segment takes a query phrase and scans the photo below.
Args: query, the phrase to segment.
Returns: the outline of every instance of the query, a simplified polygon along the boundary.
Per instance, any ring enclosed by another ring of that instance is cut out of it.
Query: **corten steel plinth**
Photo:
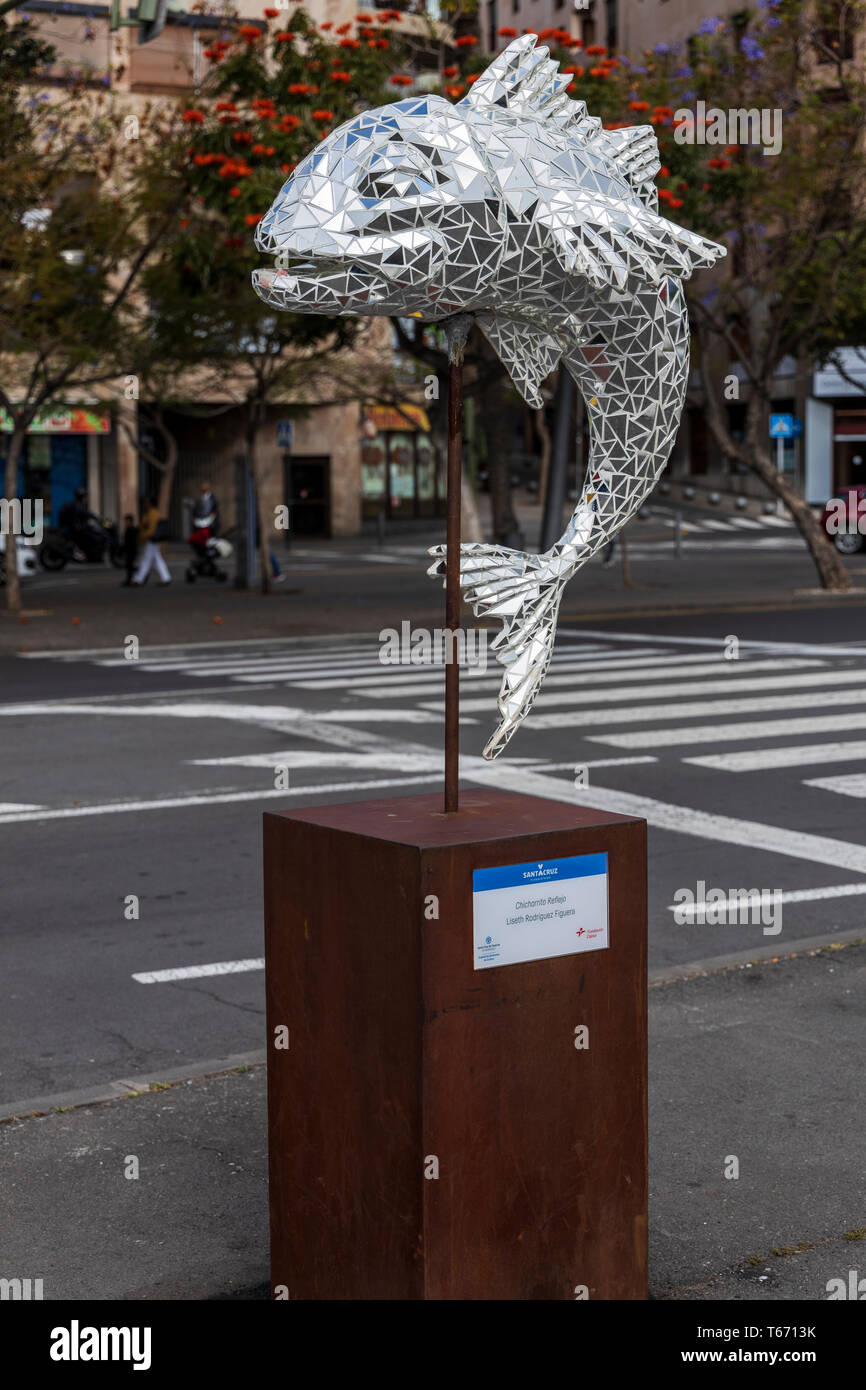
[[[314,808],[264,816],[272,1278],[293,1299],[572,1300],[586,1288],[589,1299],[644,1299],[647,1291],[646,1009],[646,825],[641,820],[504,792],[464,791],[458,813],[443,814],[440,794]],[[609,944],[606,948],[475,970],[472,871],[603,852],[608,856]],[[289,1028],[289,1049],[274,1048],[275,1029]],[[575,1048],[575,1029],[588,1028],[588,1048]]]

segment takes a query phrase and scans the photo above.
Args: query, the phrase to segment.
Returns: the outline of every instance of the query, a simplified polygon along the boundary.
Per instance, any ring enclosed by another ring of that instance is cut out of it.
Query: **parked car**
[[[846,486],[826,502],[822,519],[823,528],[839,553],[848,555],[857,553],[863,549],[866,542],[866,483]]]

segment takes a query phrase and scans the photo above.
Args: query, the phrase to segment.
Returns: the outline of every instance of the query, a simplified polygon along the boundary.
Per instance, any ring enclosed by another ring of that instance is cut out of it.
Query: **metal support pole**
[[[472,320],[470,315],[458,315],[444,323],[448,346],[449,366],[447,461],[446,595],[445,608],[446,645],[445,692],[445,756],[444,809],[447,814],[458,811],[459,749],[459,656],[458,633],[460,622],[460,564],[463,368],[465,345]]]

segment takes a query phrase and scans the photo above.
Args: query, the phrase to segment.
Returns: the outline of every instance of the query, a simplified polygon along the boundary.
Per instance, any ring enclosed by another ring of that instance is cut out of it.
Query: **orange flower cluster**
[[[238,34],[245,42],[251,43],[261,38],[262,32],[257,25],[245,24],[239,27]]]
[[[481,74],[482,73],[474,73],[466,76],[466,83],[470,85],[477,81]]]
[[[359,40],[354,38],[342,38],[339,45],[342,48],[358,49],[361,45]]]
[[[645,101],[639,100],[637,101],[631,101],[629,104],[629,109],[636,112],[641,112],[649,110],[649,103]]]
[[[288,43],[293,42],[295,38],[295,33],[288,31],[282,31],[274,34],[274,41],[278,43]]]
[[[233,112],[237,111],[237,107],[234,102],[222,100],[217,102],[215,105],[215,110],[220,111]]]
[[[351,28],[351,23],[345,23],[338,26],[335,30],[335,34],[344,34],[348,33]]]
[[[322,31],[330,31],[333,27],[333,21],[329,21],[323,23],[319,26]]]
[[[668,206],[675,209],[682,207],[684,200],[680,198],[676,198],[669,189],[660,189],[658,196],[660,201],[664,202]]]
[[[607,52],[606,46],[602,45],[590,45],[585,49],[587,55],[598,56],[604,56]]]
[[[218,40],[209,47],[203,50],[205,57],[211,61],[220,61],[231,47],[230,41],[224,40]]]
[[[649,118],[651,124],[655,125],[664,124],[672,120],[674,113],[673,109],[668,106],[655,105]]]
[[[544,29],[538,33],[539,40],[558,43],[561,47],[582,46],[582,41],[578,40],[573,40],[571,35],[567,31],[553,27]]]
[[[278,9],[272,8],[265,8],[263,12],[265,18],[277,18],[281,12]]]
[[[450,65],[442,69],[443,76],[450,78],[456,77],[460,71],[457,65]]]
[[[455,40],[455,47],[466,48],[475,46],[478,42],[478,38],[474,35],[469,34],[460,37]]]
[[[351,75],[343,71],[333,70],[330,75],[332,81],[344,83],[349,83],[351,80]]]
[[[400,86],[411,86],[414,80],[411,76],[396,74],[390,77],[389,81],[391,85]]]
[[[192,124],[202,124],[205,119],[204,113],[199,110],[193,108],[185,110],[182,114],[182,119],[185,123]]]
[[[214,153],[200,153],[193,156],[193,163],[200,167],[205,167],[217,162],[221,162],[226,156],[221,157]]]
[[[298,128],[301,124],[301,120],[297,115],[286,113],[280,118],[280,128],[284,133]]]
[[[716,169],[724,169],[732,167],[731,162],[727,159],[716,157],[708,159],[708,167]]]
[[[275,152],[275,148],[272,146],[266,146],[260,143],[258,143],[252,146],[252,154],[260,157],[267,156],[267,157],[272,156]]]
[[[215,161],[221,164],[220,177],[225,178],[242,178],[253,174],[253,169],[244,160],[218,154]]]
[[[455,100],[464,94],[465,86],[455,84],[446,86],[445,91],[448,96],[454,100]]]
[[[256,98],[251,103],[253,111],[262,119],[268,119],[272,120],[276,119],[277,114],[275,105],[270,98]]]
[[[257,225],[258,222],[262,220],[264,214],[253,214],[255,213],[245,215],[245,221],[246,225],[251,227]]]
[[[252,140],[252,136],[250,132],[246,131],[236,131],[232,137],[233,142],[239,145],[244,145],[251,144]]]
[[[302,83],[291,83],[288,88],[289,93],[293,95],[305,95],[310,93],[312,89],[310,84]]]
[[[312,111],[312,119],[320,123],[326,123],[332,121],[334,118],[334,113],[329,110],[322,109]]]
[[[509,38],[509,39],[518,37],[518,29],[508,26],[504,26],[499,28],[497,32],[500,37]]]

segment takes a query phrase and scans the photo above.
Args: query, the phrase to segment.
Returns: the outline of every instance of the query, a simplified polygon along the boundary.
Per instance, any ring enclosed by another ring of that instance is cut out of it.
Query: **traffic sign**
[[[279,448],[291,449],[293,443],[294,431],[294,421],[290,419],[277,420],[277,444]]]
[[[790,413],[770,414],[770,425],[769,432],[771,438],[793,438],[795,434],[795,417]]]

